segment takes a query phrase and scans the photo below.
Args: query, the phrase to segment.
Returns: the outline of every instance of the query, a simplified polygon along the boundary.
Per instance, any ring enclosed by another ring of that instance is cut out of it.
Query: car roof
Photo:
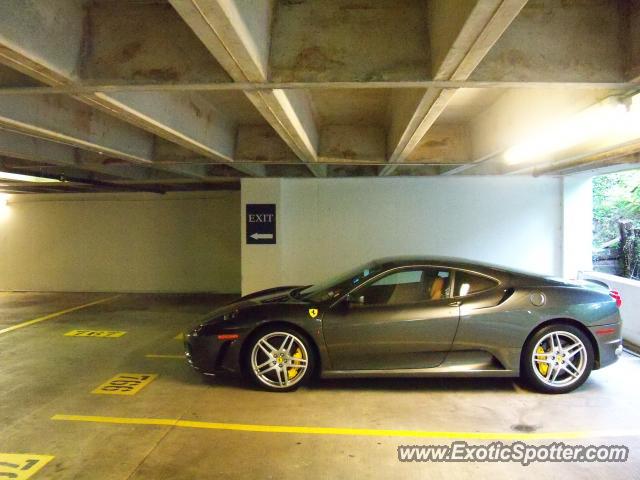
[[[396,256],[392,257],[385,257],[373,262],[385,269],[405,266],[418,265],[430,265],[454,268],[465,269],[496,276],[515,275],[521,276],[543,278],[544,276],[538,274],[512,269],[506,267],[485,262],[480,262],[467,259],[451,257],[425,256]]]

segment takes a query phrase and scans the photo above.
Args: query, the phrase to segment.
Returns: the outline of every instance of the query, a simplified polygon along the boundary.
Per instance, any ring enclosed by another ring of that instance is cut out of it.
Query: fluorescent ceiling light
[[[588,148],[591,144],[596,144],[601,147],[607,145],[613,146],[640,137],[640,94],[636,94],[629,102],[625,103],[616,98],[609,98],[563,121],[550,126],[528,139],[506,150],[504,154],[504,160],[510,165],[525,163],[549,158],[552,154],[583,145]]]
[[[17,174],[6,172],[0,172],[0,179],[37,183],[53,183],[60,182],[60,180],[53,179],[33,176],[27,175]]]

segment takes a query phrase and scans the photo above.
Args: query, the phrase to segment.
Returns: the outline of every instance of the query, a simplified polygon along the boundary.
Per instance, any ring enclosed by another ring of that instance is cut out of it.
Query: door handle
[[[462,305],[462,302],[460,301],[456,301],[449,303],[449,306],[454,307],[458,307]]]

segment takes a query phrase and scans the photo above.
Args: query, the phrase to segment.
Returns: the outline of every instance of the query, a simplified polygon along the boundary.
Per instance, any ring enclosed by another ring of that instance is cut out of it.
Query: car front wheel
[[[294,330],[285,328],[279,328],[259,333],[253,340],[248,350],[249,356],[247,364],[249,375],[258,386],[271,391],[290,391],[295,389],[303,383],[312,374],[314,361],[313,351],[305,337]]]
[[[584,383],[590,374],[594,361],[594,354],[591,342],[587,336],[579,329],[573,326],[560,324],[545,327],[536,332],[529,340],[523,350],[522,363],[521,367],[523,376],[534,389],[546,393],[567,393],[577,388]]]

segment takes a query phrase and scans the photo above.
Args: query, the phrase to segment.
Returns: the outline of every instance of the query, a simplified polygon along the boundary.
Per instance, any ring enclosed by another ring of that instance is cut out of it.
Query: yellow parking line
[[[102,299],[85,304],[49,314],[41,317],[37,318],[18,324],[0,330],[0,334],[6,333],[22,328],[38,323],[58,317],[68,313],[113,300],[121,296],[122,295],[116,295],[106,298]]]
[[[182,355],[177,355],[157,354],[148,354],[144,356],[147,358],[172,359],[179,359],[184,360],[186,356]]]
[[[52,420],[65,421],[90,422],[113,424],[142,425],[169,426],[191,428],[253,432],[308,434],[323,435],[367,436],[390,437],[407,437],[441,439],[509,440],[552,440],[600,437],[640,436],[640,430],[592,432],[588,431],[529,433],[499,432],[472,432],[374,429],[292,426],[261,425],[225,423],[215,423],[174,419],[114,417],[58,414],[51,417]]]

